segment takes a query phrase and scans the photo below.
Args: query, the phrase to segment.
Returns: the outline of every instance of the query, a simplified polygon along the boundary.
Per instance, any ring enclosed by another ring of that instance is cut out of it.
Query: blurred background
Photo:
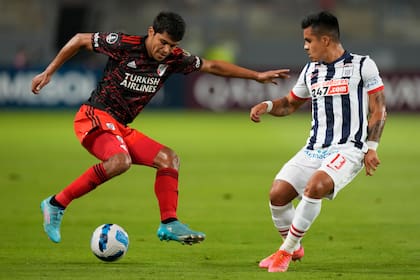
[[[199,75],[191,75],[186,78],[171,80],[153,102],[152,106],[201,108],[217,111],[235,108],[246,108],[260,100],[286,94],[293,85],[297,74],[307,61],[303,48],[302,31],[299,24],[306,14],[330,9],[339,19],[343,45],[349,51],[360,54],[369,54],[376,62],[384,78],[390,108],[402,111],[420,111],[420,65],[418,52],[420,45],[420,0],[301,0],[290,1],[272,0],[149,0],[108,0],[96,1],[74,0],[0,0],[0,33],[4,39],[0,47],[0,107],[55,106],[76,106],[88,97],[102,71],[106,57],[92,53],[82,52],[69,61],[54,77],[54,81],[45,90],[46,94],[42,97],[31,96],[29,90],[30,80],[50,62],[57,52],[74,34],[79,32],[120,31],[134,35],[144,35],[158,12],[162,10],[175,11],[183,16],[187,24],[187,31],[181,46],[196,55],[211,59],[222,59],[255,69],[291,68],[293,75],[291,79],[281,82],[279,87],[263,86],[253,82],[224,79]]]

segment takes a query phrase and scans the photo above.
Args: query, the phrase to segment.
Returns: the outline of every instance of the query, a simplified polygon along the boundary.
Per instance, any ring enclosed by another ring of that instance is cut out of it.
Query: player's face
[[[149,28],[149,44],[146,44],[147,49],[149,56],[153,58],[158,61],[161,61],[171,54],[174,48],[177,47],[179,42],[173,41],[170,36],[166,32],[162,33],[155,33],[152,27],[150,30]]]
[[[308,27],[303,30],[304,44],[304,48],[308,55],[312,62],[313,61],[322,61],[324,56],[326,53],[326,46],[325,41],[323,36],[319,36],[313,33],[312,27]]]

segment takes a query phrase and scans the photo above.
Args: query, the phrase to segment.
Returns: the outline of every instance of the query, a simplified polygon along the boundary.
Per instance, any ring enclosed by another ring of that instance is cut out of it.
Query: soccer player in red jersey
[[[93,33],[77,34],[69,40],[43,72],[34,77],[32,81],[32,90],[36,95],[49,82],[55,71],[82,48],[109,56],[102,78],[92,92],[90,97],[80,108],[75,117],[74,124],[75,133],[84,148],[101,161],[88,169],[79,177],[55,195],[49,197],[42,201],[41,208],[44,218],[43,227],[49,238],[56,243],[61,241],[60,227],[65,208],[75,199],[81,197],[108,180],[127,171],[132,164],[149,166],[157,169],[154,187],[159,206],[161,222],[157,234],[160,240],[173,240],[186,244],[198,243],[205,239],[205,234],[191,229],[179,221],[177,216],[179,159],[176,153],[168,147],[150,138],[139,131],[128,126],[149,102],[162,86],[169,76],[174,73],[182,73],[186,74],[196,71],[201,71],[221,76],[252,79],[262,83],[275,83],[276,78],[288,78],[288,69],[283,69],[258,72],[222,61],[208,60],[192,55],[177,46],[185,33],[185,23],[180,15],[170,12],[161,12],[155,18],[152,26],[148,28],[146,36],[132,36],[121,33]]]

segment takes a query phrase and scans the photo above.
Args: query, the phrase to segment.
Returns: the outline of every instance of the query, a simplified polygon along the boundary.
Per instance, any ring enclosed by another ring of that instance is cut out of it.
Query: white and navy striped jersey
[[[383,90],[384,86],[377,67],[374,61],[368,56],[363,56],[346,52],[341,57],[332,63],[312,62],[307,64],[303,69],[291,93],[295,97],[299,99],[312,99],[312,125],[306,148],[311,150],[328,147],[332,145],[351,143],[356,147],[366,152],[367,148],[366,144],[368,121],[368,95]]]

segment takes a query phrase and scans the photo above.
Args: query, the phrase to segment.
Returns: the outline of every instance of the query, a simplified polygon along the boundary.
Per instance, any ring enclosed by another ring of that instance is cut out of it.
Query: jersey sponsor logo
[[[348,94],[348,85],[346,84],[344,85],[342,85],[330,86],[329,90],[327,94],[330,95],[339,94]]]
[[[159,64],[158,68],[157,69],[157,73],[159,76],[163,76],[166,71],[166,70],[168,66],[169,65],[163,64]]]
[[[139,75],[135,75],[130,73],[125,73],[125,77],[124,80],[119,84],[122,86],[130,90],[136,91],[138,92],[155,93],[157,90],[160,83],[160,78],[151,77]]]
[[[304,152],[310,159],[320,159],[322,160],[326,158],[332,154],[337,153],[337,150],[319,149],[315,150],[311,150],[305,149]]]
[[[137,68],[137,66],[134,60],[130,62],[126,65],[129,67],[135,69]]]
[[[111,33],[109,34],[108,34],[106,38],[106,42],[109,44],[113,44],[116,43],[117,39],[118,41],[118,34],[116,33]]]
[[[335,80],[330,80],[321,82],[311,85],[311,94],[313,98],[315,98],[328,95],[344,95],[349,94],[349,89],[348,80],[346,79],[337,79]]]

